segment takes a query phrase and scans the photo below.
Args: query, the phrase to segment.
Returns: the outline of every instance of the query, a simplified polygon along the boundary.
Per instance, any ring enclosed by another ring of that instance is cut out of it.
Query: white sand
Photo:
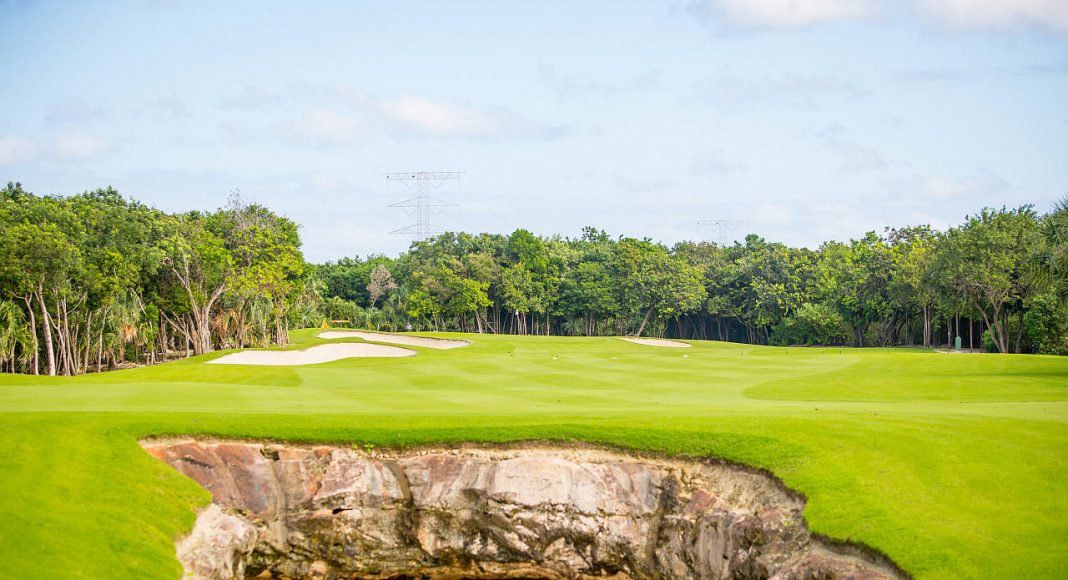
[[[677,341],[663,339],[647,338],[623,337],[619,337],[623,340],[634,343],[650,346],[673,348],[688,348],[693,345]]]
[[[379,357],[400,357],[415,356],[415,351],[398,347],[361,343],[340,343],[314,346],[305,350],[248,350],[230,354],[210,361],[206,364],[224,364],[278,366],[291,366],[317,364],[348,358]]]
[[[324,331],[317,336],[324,339],[355,338],[371,341],[414,346],[418,346],[437,349],[449,349],[468,346],[470,342],[463,340],[455,340],[386,333],[363,331]]]

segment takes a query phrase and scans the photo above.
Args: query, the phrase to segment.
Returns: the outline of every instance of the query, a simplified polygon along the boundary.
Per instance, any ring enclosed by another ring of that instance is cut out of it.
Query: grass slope
[[[172,540],[192,527],[195,508],[210,500],[208,493],[139,449],[137,439],[153,434],[197,434],[398,446],[432,442],[579,439],[646,450],[726,458],[770,469],[810,498],[805,514],[814,530],[834,537],[858,539],[887,553],[918,578],[1068,577],[1068,358],[1006,355],[950,355],[904,350],[790,349],[698,342],[690,349],[660,349],[607,338],[471,336],[472,346],[448,351],[417,348],[419,356],[401,359],[352,359],[308,367],[221,367],[202,363],[220,353],[150,368],[71,378],[0,376],[0,578],[179,578]],[[295,334],[298,349],[319,342],[311,330]]]

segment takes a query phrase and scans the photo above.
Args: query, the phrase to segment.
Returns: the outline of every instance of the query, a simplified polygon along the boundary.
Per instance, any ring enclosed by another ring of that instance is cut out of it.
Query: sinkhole
[[[378,579],[775,578],[902,578],[908,576],[886,557],[859,544],[829,541],[809,532],[803,518],[804,499],[767,473],[733,464],[647,456],[588,446],[533,443],[503,447],[428,448],[385,452],[338,446],[175,438],[143,440],[142,447],[210,491],[214,502],[200,512],[192,532],[177,542],[177,555],[189,579],[270,578]]]

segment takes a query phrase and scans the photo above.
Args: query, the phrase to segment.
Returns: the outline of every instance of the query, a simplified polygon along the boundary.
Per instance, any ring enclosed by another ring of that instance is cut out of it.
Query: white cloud
[[[965,29],[1004,28],[1022,25],[1033,25],[1064,33],[1068,31],[1068,0],[914,0],[908,3],[888,0],[699,0],[690,7],[698,14],[719,13],[731,22],[747,26],[768,27],[800,27],[827,22],[865,19],[881,15],[917,15],[938,24]]]
[[[932,207],[932,203],[940,209],[948,207],[965,210],[986,205],[1000,205],[1014,198],[1015,188],[1001,176],[987,169],[981,169],[968,174],[923,173],[914,171],[888,175],[877,188],[882,199],[888,203],[892,200],[895,205],[920,210]]]
[[[775,227],[790,226],[794,221],[794,211],[787,205],[780,203],[770,203],[766,202],[760,204],[757,208],[757,223],[761,225]]]
[[[967,28],[1002,28],[1020,25],[1036,25],[1062,32],[1068,32],[1068,1],[1064,0],[917,0],[917,7],[921,14],[954,27]]]
[[[406,96],[390,100],[378,100],[354,91],[343,92],[339,89],[332,94],[334,104],[321,104],[307,108],[300,117],[283,127],[282,135],[287,139],[318,147],[343,146],[384,137],[403,139],[410,138],[515,139],[552,139],[565,133],[563,128],[539,124],[505,108],[474,108],[438,101],[423,97]],[[247,125],[236,122],[221,127],[237,139],[250,133]]]
[[[62,160],[81,161],[90,160],[104,154],[111,149],[110,143],[106,140],[83,133],[69,133],[59,137],[56,141],[55,146],[56,153]]]
[[[926,196],[941,200],[953,198],[966,192],[968,188],[964,181],[953,177],[945,176],[935,176],[927,179],[923,185],[924,193]]]
[[[614,178],[615,185],[620,191],[630,194],[650,194],[659,193],[677,188],[679,184],[677,181],[669,178],[660,178],[649,180],[636,179],[631,179],[617,174]]]
[[[779,27],[795,27],[823,22],[855,19],[865,17],[874,13],[876,6],[872,0],[709,0],[712,5],[733,21],[747,25]]]
[[[824,97],[859,98],[866,93],[848,80],[829,75],[819,75],[815,76],[791,74],[774,77],[747,78],[728,73],[707,76],[696,83],[695,88],[698,99],[713,104],[751,105],[755,104],[778,103],[804,108],[812,108],[817,106],[819,100]]]
[[[63,125],[84,125],[108,117],[108,110],[104,107],[95,105],[76,99],[50,104],[46,111],[45,118],[48,122]]]
[[[825,148],[839,158],[839,171],[845,173],[879,170],[887,167],[888,163],[878,152],[871,148],[860,144],[850,138],[846,129],[839,125],[830,125],[822,129],[808,134],[823,144]]]
[[[483,135],[493,134],[501,128],[497,120],[492,115],[476,110],[435,101],[420,97],[406,96],[384,103],[383,108],[388,117],[426,134],[437,137]]]
[[[722,155],[718,152],[713,152],[699,153],[694,155],[691,162],[690,171],[695,175],[703,176],[716,175],[722,175],[733,172],[743,170],[744,166],[737,163],[731,163],[724,160]]]
[[[866,231],[880,231],[887,223],[888,217],[885,208],[868,204],[862,204],[855,201],[835,202],[814,203],[806,206],[803,210],[802,220],[807,226],[805,233],[810,247],[815,247],[825,241],[833,240],[842,241],[861,237]]]
[[[327,108],[317,107],[307,110],[290,128],[291,135],[299,139],[321,145],[330,144],[336,145],[353,143],[364,134],[364,124],[359,117]]]
[[[887,163],[875,150],[850,141],[840,141],[827,144],[827,148],[841,157],[840,171],[848,173],[878,170],[886,167]]]
[[[539,75],[543,82],[561,98],[568,99],[573,99],[591,96],[600,98],[607,97],[614,97],[627,94],[646,93],[654,91],[660,87],[662,74],[657,70],[648,70],[629,78],[621,79],[605,80],[555,68],[544,64],[539,67]]]
[[[169,95],[161,97],[149,103],[149,105],[156,117],[162,120],[176,120],[185,118],[191,116],[186,102],[173,91]]]
[[[222,97],[219,102],[220,107],[227,110],[256,110],[280,103],[284,99],[281,95],[256,86],[245,85],[240,91]]]
[[[432,100],[424,97],[406,96],[381,103],[381,110],[388,121],[398,133],[424,137],[443,138],[455,137],[466,138],[531,139],[552,139],[562,135],[567,131],[564,127],[544,125],[533,121],[511,110],[499,107],[475,108]]]
[[[1001,194],[1009,188],[1009,184],[1002,178],[996,174],[988,171],[983,171],[964,178],[938,175],[927,178],[923,184],[922,190],[925,195],[936,200],[946,200],[956,198],[966,194],[980,199],[984,199],[997,194]]]
[[[30,141],[19,137],[7,136],[9,137],[0,137],[0,166],[21,163],[30,160],[33,156],[35,152],[34,144]]]

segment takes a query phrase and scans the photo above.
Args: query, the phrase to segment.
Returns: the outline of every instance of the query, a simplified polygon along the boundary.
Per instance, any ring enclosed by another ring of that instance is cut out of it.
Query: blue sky
[[[314,262],[357,254],[401,252],[409,240],[386,234],[413,219],[388,206],[409,194],[385,182],[384,172],[405,170],[465,171],[461,184],[442,187],[441,196],[460,205],[436,217],[447,230],[507,232],[522,226],[541,234],[579,235],[583,225],[670,242],[711,236],[695,223],[702,219],[747,219],[747,229],[776,241],[813,246],[824,240],[856,237],[871,229],[925,223],[943,228],[984,207],[1032,203],[1042,212],[1068,191],[1068,0],[745,0],[574,2],[48,2],[0,0],[0,68],[6,85],[0,96],[0,181],[18,181],[37,194],[69,194],[108,185],[166,211],[221,207],[231,188],[302,223],[306,257]]]

